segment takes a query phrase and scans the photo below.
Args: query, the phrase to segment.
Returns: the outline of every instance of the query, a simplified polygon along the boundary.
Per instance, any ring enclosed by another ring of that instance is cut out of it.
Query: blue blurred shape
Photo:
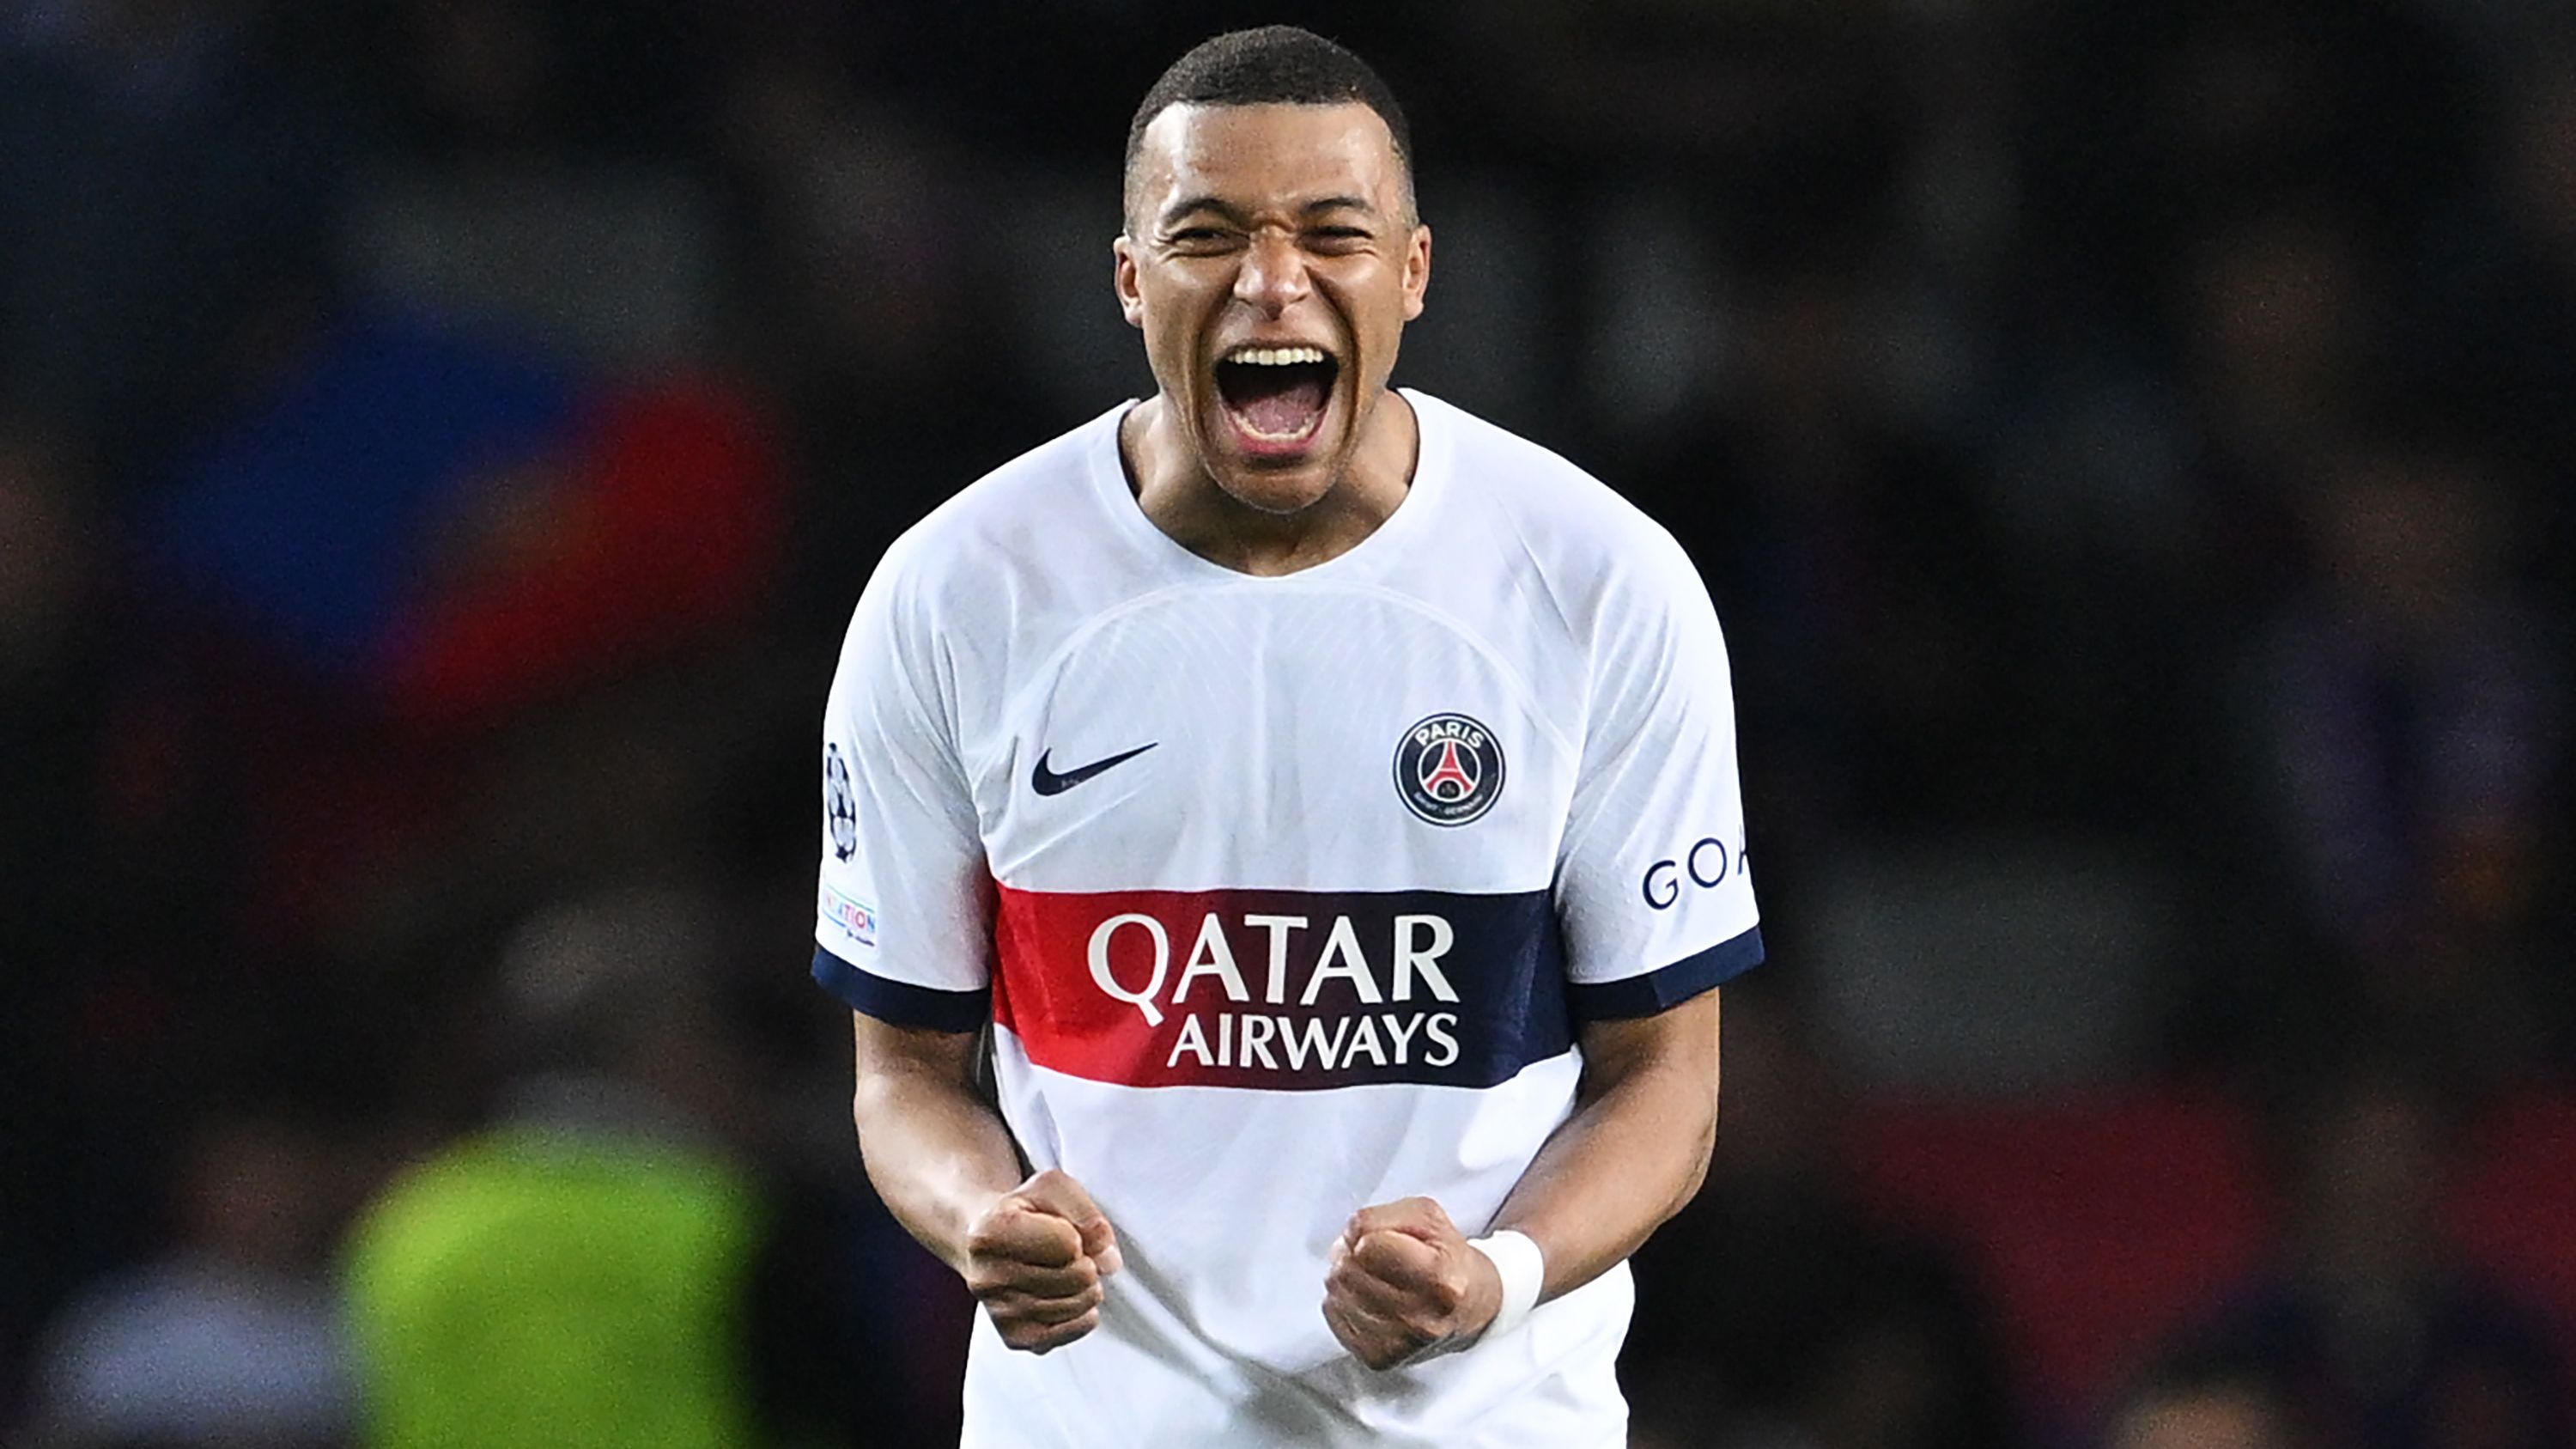
[[[330,327],[279,385],[187,462],[146,525],[149,557],[168,572],[169,590],[188,602],[209,604],[296,656],[330,671],[359,670],[407,601],[465,484],[495,468],[541,456],[570,441],[577,390],[564,371],[530,350],[442,331],[412,318],[376,313]]]

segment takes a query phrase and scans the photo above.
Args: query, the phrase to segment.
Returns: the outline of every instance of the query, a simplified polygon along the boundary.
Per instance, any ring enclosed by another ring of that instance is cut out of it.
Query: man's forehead
[[[1143,133],[1137,175],[1150,205],[1164,204],[1166,192],[1222,195],[1239,188],[1264,194],[1313,191],[1322,194],[1357,194],[1391,204],[1400,173],[1392,136],[1382,118],[1367,105],[1353,102],[1332,104],[1172,105],[1156,116]]]

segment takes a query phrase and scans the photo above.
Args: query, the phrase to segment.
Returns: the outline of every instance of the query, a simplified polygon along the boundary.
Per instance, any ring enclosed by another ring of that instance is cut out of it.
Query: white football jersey
[[[1124,1257],[1094,1334],[1045,1356],[1008,1351],[979,1313],[966,1375],[966,1446],[1591,1446],[1621,1443],[1626,1413],[1613,1374],[1633,1295],[1625,1266],[1536,1310],[1517,1331],[1405,1369],[1373,1373],[1337,1344],[1320,1313],[1329,1249],[1356,1208],[1423,1194],[1478,1235],[1575,1100],[1582,1021],[1651,1014],[1713,987],[1761,959],[1739,796],[1727,657],[1705,588],[1669,534],[1565,460],[1409,389],[1421,436],[1412,489],[1384,525],[1346,554],[1285,577],[1249,577],[1190,554],[1146,519],[1127,485],[1116,442],[1123,406],[1011,463],[951,499],[889,550],[859,601],[828,704],[817,978],[858,1011],[910,1026],[994,1030],[1002,1112],[1027,1159],[1080,1180],[1118,1231]]]

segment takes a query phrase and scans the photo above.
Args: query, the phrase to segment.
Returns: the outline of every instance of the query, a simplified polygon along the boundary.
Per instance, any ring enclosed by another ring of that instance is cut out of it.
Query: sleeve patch
[[[834,923],[860,945],[872,946],[876,944],[876,912],[869,906],[826,883],[820,886],[817,910],[824,920]]]

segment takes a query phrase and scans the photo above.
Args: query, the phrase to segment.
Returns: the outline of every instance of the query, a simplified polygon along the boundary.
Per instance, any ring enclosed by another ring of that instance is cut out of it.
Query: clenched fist
[[[1077,1181],[1059,1170],[1047,1169],[998,1199],[969,1228],[962,1271],[968,1286],[1008,1346],[1041,1354],[1079,1339],[1098,1325],[1105,1280],[1120,1270],[1120,1255],[1112,1226]]]
[[[1503,1286],[1494,1264],[1472,1246],[1436,1201],[1418,1196],[1358,1211],[1332,1249],[1322,1313],[1337,1339],[1367,1366],[1381,1370],[1471,1344],[1493,1320],[1501,1306]]]

